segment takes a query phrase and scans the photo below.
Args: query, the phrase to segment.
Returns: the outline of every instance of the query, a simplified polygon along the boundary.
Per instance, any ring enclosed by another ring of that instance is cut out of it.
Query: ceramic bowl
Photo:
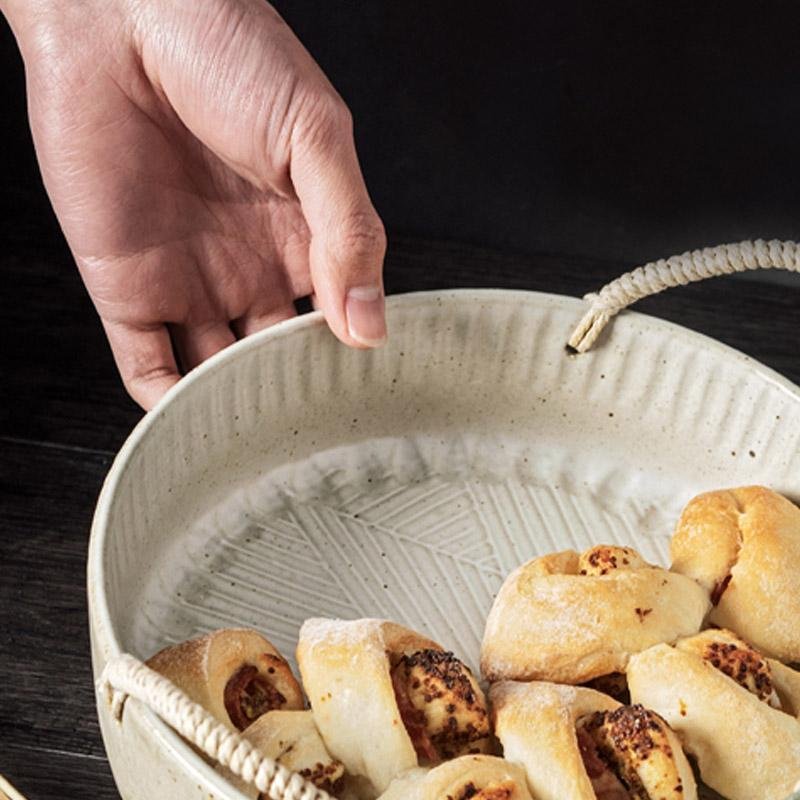
[[[685,329],[635,313],[622,314],[588,355],[571,356],[563,346],[584,307],[577,299],[511,291],[450,291],[393,297],[388,304],[390,343],[377,351],[355,351],[336,342],[318,313],[294,319],[235,344],[188,375],[137,427],[116,459],[102,491],[92,531],[88,576],[93,661],[96,676],[110,656],[125,650],[143,659],[167,644],[230,624],[259,628],[291,659],[301,621],[310,616],[387,617],[427,633],[475,666],[486,613],[506,573],[535,554],[604,542],[631,544],[652,562],[667,563],[668,539],[681,508],[694,495],[707,489],[761,482],[796,498],[800,495],[800,390],[745,356]],[[100,721],[112,769],[124,800],[241,800],[241,796],[154,714],[130,700],[120,724],[110,718],[105,703],[99,703]]]

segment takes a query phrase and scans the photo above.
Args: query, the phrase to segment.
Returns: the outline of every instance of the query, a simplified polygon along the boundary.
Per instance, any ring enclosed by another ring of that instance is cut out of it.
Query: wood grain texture
[[[0,519],[0,647],[4,656],[0,661],[0,769],[31,800],[80,797],[108,800],[118,797],[107,766],[95,718],[85,600],[85,557],[93,506],[112,457],[141,414],[121,388],[102,330],[59,235],[45,226],[45,234],[24,209],[0,223],[6,244],[0,263],[7,290],[0,294]],[[468,246],[392,236],[385,281],[390,292],[457,287],[503,287],[582,295],[633,266],[559,255],[515,256]],[[800,383],[797,331],[800,318],[800,286],[783,288],[748,280],[718,279],[643,301],[636,309],[670,319],[737,347]]]
[[[82,795],[79,790],[97,786],[97,798],[114,797],[94,710],[94,694],[91,676],[85,590],[85,562],[88,527],[99,486],[111,462],[110,456],[79,449],[15,441],[0,437],[0,499],[0,562],[3,566],[3,579],[0,583],[0,686],[4,687],[0,704],[0,767],[31,799]],[[74,792],[62,791],[71,779]],[[58,764],[55,771],[45,765]]]

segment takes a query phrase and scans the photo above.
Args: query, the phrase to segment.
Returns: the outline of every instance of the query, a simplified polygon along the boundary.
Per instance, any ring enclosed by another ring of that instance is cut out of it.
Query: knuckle
[[[333,91],[327,91],[323,90],[310,95],[302,105],[302,110],[298,117],[297,126],[297,133],[306,146],[326,146],[352,131],[353,124],[351,112],[342,99]]]
[[[144,407],[152,405],[154,391],[158,389],[161,383],[176,377],[172,369],[166,366],[147,367],[140,371],[130,375],[123,379],[126,390],[133,400]]]
[[[378,262],[382,259],[386,249],[386,236],[383,224],[375,212],[371,211],[352,213],[343,223],[337,227],[330,240],[330,255],[338,262],[347,262],[354,261],[366,263]]]
[[[162,380],[171,377],[173,373],[172,369],[164,364],[157,366],[142,366],[130,375],[128,377],[126,382],[129,389],[139,391],[145,390]]]
[[[321,90],[315,97],[312,102],[316,110],[316,114],[320,123],[338,130],[345,129],[352,127],[352,114],[342,98],[333,90]]]
[[[330,119],[337,129],[343,129],[349,132],[353,127],[353,117],[349,108],[343,100],[337,95],[328,101],[328,107],[327,111]]]

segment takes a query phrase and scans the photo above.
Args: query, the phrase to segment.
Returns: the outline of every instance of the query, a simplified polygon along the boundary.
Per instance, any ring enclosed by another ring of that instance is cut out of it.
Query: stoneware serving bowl
[[[543,294],[501,291],[457,291],[396,296],[387,303],[391,341],[376,352],[355,351],[338,344],[317,313],[294,319],[235,344],[191,373],[137,427],[116,459],[103,489],[92,530],[88,575],[93,663],[96,677],[110,657],[125,651],[143,659],[170,643],[224,626],[251,626],[263,631],[286,656],[292,658],[299,626],[307,616],[387,617],[422,631],[476,665],[484,619],[504,576],[525,559],[553,550],[605,542],[631,544],[652,560],[666,565],[670,532],[684,503],[702,490],[760,482],[800,498],[800,391],[782,377],[735,351],[677,326],[637,314],[623,314],[589,354],[569,355],[564,344],[585,307],[578,300]],[[243,798],[150,710],[130,699],[119,722],[99,695],[100,724],[114,774],[124,800]]]

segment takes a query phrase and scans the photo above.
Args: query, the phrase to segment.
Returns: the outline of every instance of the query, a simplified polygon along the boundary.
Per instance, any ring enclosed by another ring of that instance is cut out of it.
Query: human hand
[[[335,334],[346,344],[370,348],[385,340],[382,273],[386,236],[363,183],[354,147],[350,115],[342,100],[278,14],[262,0],[203,0],[202,4],[173,0],[0,0],[19,42],[26,67],[31,127],[45,184],[84,281],[102,321],[127,390],[146,409],[180,378],[175,353],[184,369],[191,368],[240,337],[295,315],[293,300],[311,294]]]

